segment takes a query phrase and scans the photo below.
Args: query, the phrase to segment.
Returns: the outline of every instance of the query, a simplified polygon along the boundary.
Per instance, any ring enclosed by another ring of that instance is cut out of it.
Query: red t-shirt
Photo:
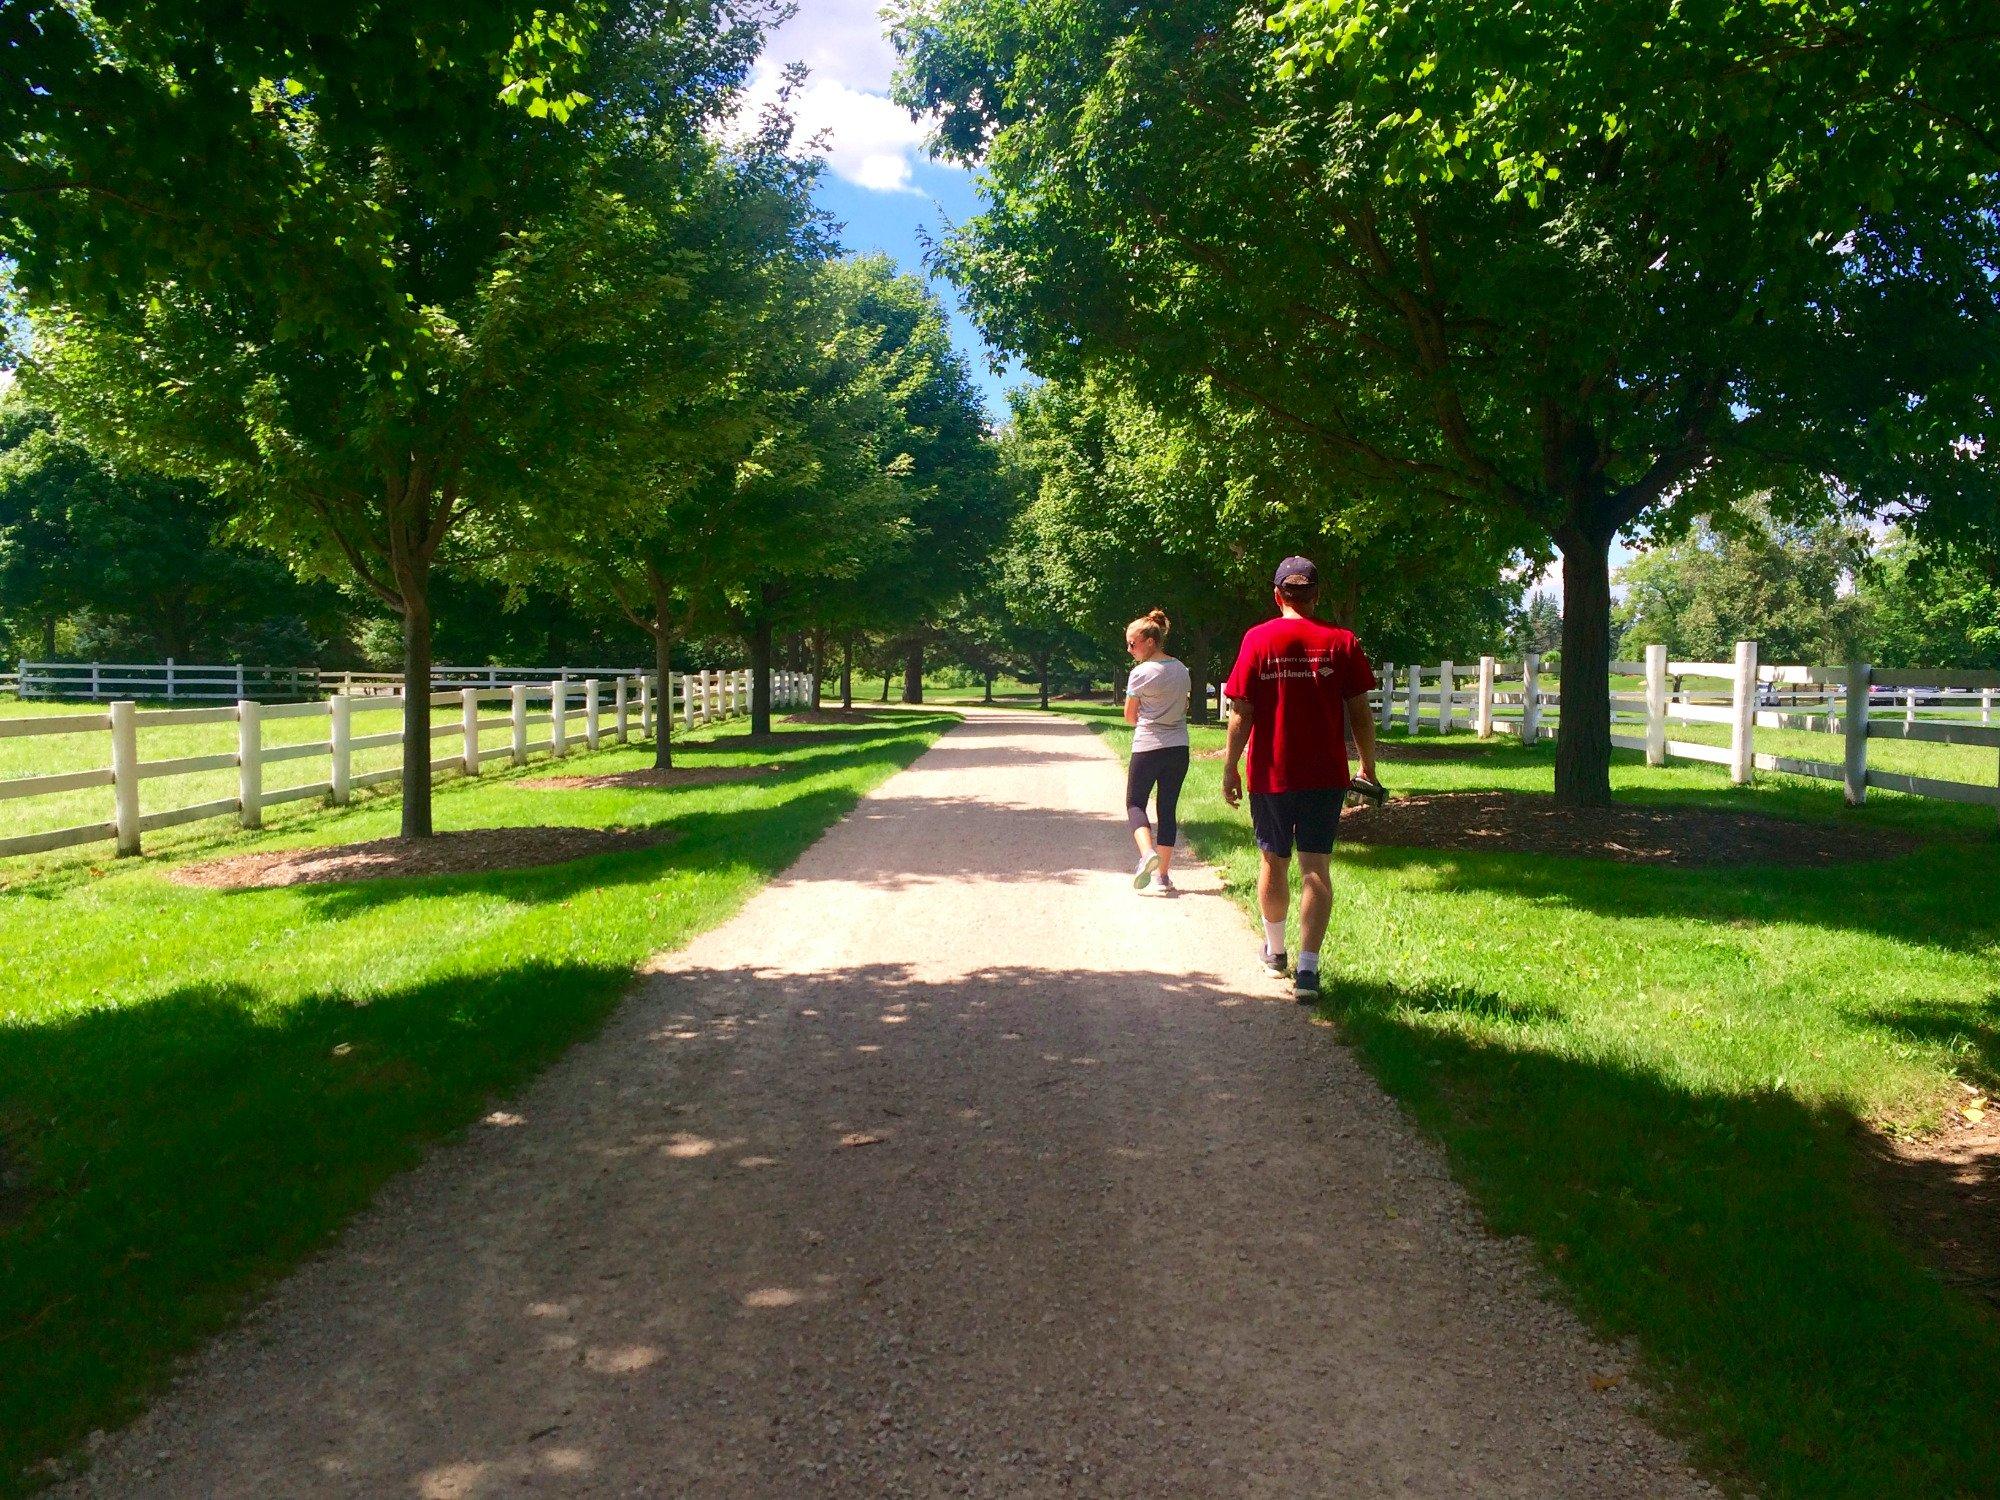
[[[1312,619],[1280,616],[1249,629],[1224,690],[1231,701],[1248,703],[1253,724],[1248,746],[1248,789],[1254,793],[1344,788],[1350,784],[1345,700],[1374,688],[1377,678],[1352,632]]]

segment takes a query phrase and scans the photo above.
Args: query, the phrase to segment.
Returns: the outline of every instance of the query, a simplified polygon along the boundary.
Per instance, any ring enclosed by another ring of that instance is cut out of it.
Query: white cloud
[[[844,180],[873,191],[917,193],[913,169],[922,155],[929,128],[887,97],[896,61],[877,12],[877,0],[803,0],[798,13],[772,35],[750,83],[741,118],[748,120],[777,96],[783,65],[802,61],[810,70],[809,80],[791,99],[799,143],[822,139],[830,171]]]
[[[803,61],[816,77],[872,93],[887,94],[896,62],[894,50],[885,35],[876,0],[801,0],[797,13],[771,35],[766,56],[779,62]]]
[[[886,192],[917,192],[912,172],[928,132],[926,126],[883,95],[856,88],[829,77],[814,76],[792,97],[791,107],[796,123],[796,140],[802,145],[819,139],[830,169],[837,175],[864,188]],[[777,63],[760,62],[744,104],[747,119],[776,97],[780,81]]]

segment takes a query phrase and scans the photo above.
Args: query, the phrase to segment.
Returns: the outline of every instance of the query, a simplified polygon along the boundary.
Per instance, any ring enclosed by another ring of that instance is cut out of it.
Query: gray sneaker
[[[1145,856],[1139,860],[1133,876],[1133,886],[1135,890],[1144,891],[1151,883],[1160,862],[1159,855],[1155,852]]]
[[[1321,996],[1320,977],[1318,968],[1302,969],[1298,970],[1294,976],[1294,994],[1296,1002],[1302,1005],[1310,1005],[1316,1003]]]
[[[1261,961],[1267,972],[1276,977],[1282,977],[1289,972],[1288,956],[1284,950],[1272,950],[1266,945],[1261,948]]]

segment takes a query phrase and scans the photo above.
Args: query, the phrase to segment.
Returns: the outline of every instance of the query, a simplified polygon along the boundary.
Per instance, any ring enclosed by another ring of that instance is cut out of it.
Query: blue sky
[[[842,240],[851,250],[888,253],[904,270],[924,273],[924,241],[978,211],[978,200],[971,173],[929,160],[922,144],[927,130],[888,98],[896,57],[882,33],[876,0],[801,0],[799,13],[775,32],[751,88],[752,107],[775,89],[781,66],[802,61],[811,70],[808,82],[793,104],[802,137],[824,136],[828,167],[819,192],[820,203],[843,225]],[[938,277],[933,284],[952,313],[954,335],[994,418],[1006,413],[1005,389],[1025,378],[1017,367],[996,375],[975,325],[962,312],[955,289]]]

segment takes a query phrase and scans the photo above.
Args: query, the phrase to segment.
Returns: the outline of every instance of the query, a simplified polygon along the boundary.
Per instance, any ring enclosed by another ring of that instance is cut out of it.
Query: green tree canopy
[[[0,612],[26,650],[51,656],[58,623],[75,621],[80,650],[119,659],[167,657],[185,661],[318,661],[343,654],[352,612],[334,588],[300,581],[275,557],[221,541],[229,510],[201,485],[115,465],[60,430],[53,416],[17,388],[0,399]]]
[[[218,262],[204,229],[176,259],[173,236],[141,243],[139,295],[116,295],[89,276],[70,288],[56,262],[24,262],[41,377],[71,420],[160,467],[204,480],[240,511],[240,529],[318,572],[350,571],[403,617],[406,687],[403,828],[411,836],[429,832],[428,704],[432,573],[449,541],[475,553],[505,551],[535,509],[596,503],[598,486],[573,482],[591,459],[609,463],[686,398],[692,368],[681,332],[702,289],[699,262],[678,227],[714,165],[712,129],[733,106],[760,33],[725,3],[664,6],[624,0],[592,10],[588,34],[552,12],[524,19],[497,56],[488,23],[444,24],[420,41],[435,66],[384,100],[361,78],[271,74],[256,126],[222,125],[231,148],[246,129],[273,167],[228,185],[265,227]],[[557,99],[502,83],[516,50],[552,42],[578,85]],[[118,33],[120,58],[178,58],[169,28],[188,19],[173,9],[132,13]],[[213,80],[206,107],[225,114],[244,105],[240,72],[198,47],[190,78]],[[133,192],[154,191],[140,156]],[[93,180],[92,202],[116,184]]]
[[[1701,521],[1682,539],[1645,551],[1620,572],[1626,593],[1616,612],[1621,656],[1636,660],[1649,644],[1664,644],[1675,659],[1730,661],[1736,640],[1757,639],[1761,661],[1836,666],[1858,658],[1868,635],[1868,610],[1852,583],[1868,554],[1868,537],[1861,529],[1832,520],[1786,525],[1753,505],[1734,517],[1728,529]]]
[[[1933,514],[1992,519],[1999,450],[1991,394],[2000,346],[2000,209],[1995,94],[1985,83],[1990,24],[1971,0],[1876,8],[1829,0],[1665,9],[1647,0],[1572,0],[1535,6],[1413,6],[1398,0],[1302,0],[1267,9],[1220,0],[1138,8],[1105,0],[913,0],[899,14],[905,101],[938,114],[942,150],[985,165],[987,208],[949,240],[943,256],[992,338],[1057,379],[1110,368],[1162,407],[1212,392],[1311,441],[1316,471],[1394,503],[1416,528],[1528,526],[1563,553],[1565,709],[1556,788],[1571,803],[1608,799],[1609,544],[1620,530],[1668,506],[1718,513],[1762,491],[1788,511],[1864,494]]]

